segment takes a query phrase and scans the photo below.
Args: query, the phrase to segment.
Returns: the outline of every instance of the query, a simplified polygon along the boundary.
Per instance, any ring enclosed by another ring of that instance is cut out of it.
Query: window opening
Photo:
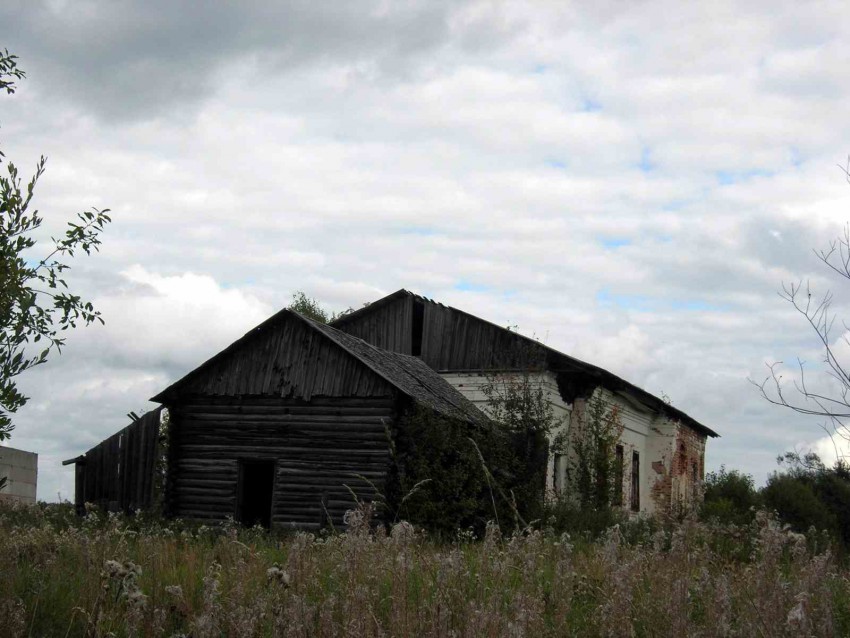
[[[632,455],[631,478],[631,509],[636,512],[640,511],[640,460],[638,451],[634,451]]]
[[[614,498],[614,506],[623,506],[623,490],[624,468],[624,449],[622,445],[617,445],[615,449],[615,464],[614,471],[615,475]]]
[[[260,525],[266,528],[270,527],[271,519],[272,500],[275,475],[275,461],[240,461],[237,509],[237,517],[240,522],[249,527]]]

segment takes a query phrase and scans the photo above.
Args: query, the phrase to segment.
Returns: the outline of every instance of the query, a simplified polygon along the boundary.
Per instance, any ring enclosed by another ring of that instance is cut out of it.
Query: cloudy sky
[[[107,324],[76,331],[60,356],[19,380],[32,400],[20,413],[11,445],[40,453],[39,498],[50,500],[73,495],[73,471],[59,465],[128,423],[126,412],[151,409],[148,398],[290,301],[293,291],[304,290],[331,310],[347,309],[404,287],[540,338],[555,348],[614,371],[681,408],[723,435],[708,448],[708,466],[743,468],[762,482],[783,450],[811,447],[828,452],[818,421],[768,405],[746,379],[765,376],[765,361],[805,359],[815,373],[820,355],[813,333],[777,294],[783,282],[810,280],[817,293],[834,289],[837,313],[850,319],[850,282],[832,279],[811,252],[828,244],[850,219],[850,188],[838,167],[850,152],[849,26],[845,2],[572,3],[562,2],[222,2],[191,10],[169,0],[116,2],[11,0],[0,5],[5,45],[29,75],[15,96],[0,96],[0,144],[10,160],[29,170],[43,152],[49,167],[37,189],[37,205],[46,218],[44,235],[58,234],[72,214],[93,206],[114,212],[101,253],[74,262],[72,285],[100,308]]]

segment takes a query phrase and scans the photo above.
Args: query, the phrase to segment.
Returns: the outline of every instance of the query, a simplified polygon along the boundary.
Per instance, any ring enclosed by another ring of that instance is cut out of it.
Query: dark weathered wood
[[[266,326],[236,347],[219,355],[179,382],[179,395],[194,394],[204,396],[255,396],[309,399],[315,396],[348,396],[354,398],[380,396],[387,396],[392,393],[389,384],[347,352],[297,317],[283,317],[278,321]]]
[[[171,469],[173,514],[181,517],[224,520],[227,516],[237,516],[239,461],[268,459],[276,462],[272,507],[272,523],[277,526],[302,528],[328,523],[342,527],[344,512],[355,505],[349,488],[363,500],[374,499],[375,489],[355,474],[362,475],[382,490],[391,462],[386,429],[394,420],[394,401],[391,395],[365,399],[361,397],[314,397],[309,400],[243,396],[233,397],[195,395],[171,407],[171,443],[175,461]],[[309,383],[327,383],[318,376]]]
[[[75,476],[77,483],[75,491],[78,509],[87,501],[103,508],[119,509],[128,512],[150,506],[152,499],[153,472],[157,451],[157,440],[161,408],[144,415],[133,423],[105,440],[87,452],[78,463],[78,469]]]

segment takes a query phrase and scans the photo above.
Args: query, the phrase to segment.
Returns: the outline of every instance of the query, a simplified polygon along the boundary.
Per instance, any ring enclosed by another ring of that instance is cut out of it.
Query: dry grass
[[[821,539],[792,534],[764,515],[750,528],[721,528],[688,521],[671,530],[651,531],[648,526],[615,528],[595,543],[540,530],[503,538],[492,525],[484,539],[474,541],[461,532],[455,542],[436,544],[404,522],[387,533],[371,530],[362,512],[352,512],[347,533],[320,537],[304,533],[276,538],[261,531],[161,525],[154,521],[93,516],[77,520],[66,506],[6,507],[0,512],[0,634],[12,636],[503,636],[834,636],[850,634],[850,582]]]

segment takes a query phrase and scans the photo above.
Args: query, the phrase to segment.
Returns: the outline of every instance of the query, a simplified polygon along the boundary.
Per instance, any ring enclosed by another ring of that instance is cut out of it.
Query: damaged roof
[[[430,408],[443,415],[482,425],[489,421],[483,412],[436,372],[417,358],[380,349],[360,339],[327,325],[309,319],[292,310],[284,309],[257,326],[226,348],[153,397],[152,401],[167,403],[205,372],[210,370],[241,349],[246,348],[283,322],[295,320],[350,355],[371,371],[403,394],[413,399],[421,405]]]

